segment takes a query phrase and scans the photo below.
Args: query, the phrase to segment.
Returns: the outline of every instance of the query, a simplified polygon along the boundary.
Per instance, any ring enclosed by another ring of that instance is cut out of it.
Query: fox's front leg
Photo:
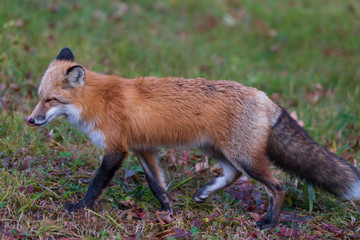
[[[109,184],[116,172],[122,164],[123,160],[128,156],[127,152],[121,152],[119,153],[107,153],[103,158],[102,162],[98,171],[97,172],[95,177],[91,183],[86,194],[83,199],[79,202],[75,204],[67,203],[63,208],[65,212],[75,212],[84,207],[91,208],[98,197],[102,192],[105,187]]]
[[[167,192],[167,189],[163,173],[163,170],[161,166],[160,161],[156,154],[155,150],[147,150],[145,151],[136,151],[135,153],[139,160],[145,173],[149,186],[153,193],[159,201],[161,206],[160,211],[166,211],[172,213],[173,211],[172,206],[172,202]]]

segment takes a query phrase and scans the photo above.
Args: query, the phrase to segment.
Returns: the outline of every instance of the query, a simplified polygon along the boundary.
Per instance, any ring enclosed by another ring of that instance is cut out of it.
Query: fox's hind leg
[[[239,164],[246,174],[265,185],[266,190],[270,197],[269,205],[267,214],[264,220],[260,221],[259,220],[256,224],[260,230],[272,227],[277,225],[279,221],[280,215],[281,210],[284,198],[284,190],[282,185],[272,174],[269,168],[269,161],[265,155],[260,154],[256,157],[248,158],[244,159],[244,157],[240,158],[236,158],[238,164]]]
[[[211,149],[201,149],[206,153],[208,154],[212,157],[216,159],[221,166],[223,170],[222,175],[216,178],[210,182],[206,184],[197,190],[194,196],[194,200],[197,202],[201,202],[207,199],[210,195],[211,194],[225,187],[230,185],[239,177],[241,173],[231,164],[221,152]]]
[[[161,166],[160,161],[156,154],[156,152],[151,150],[145,151],[136,151],[135,153],[139,160],[145,173],[149,186],[153,193],[159,201],[161,206],[160,211],[167,211],[171,213],[173,212],[172,206],[172,202],[168,194],[162,167]]]

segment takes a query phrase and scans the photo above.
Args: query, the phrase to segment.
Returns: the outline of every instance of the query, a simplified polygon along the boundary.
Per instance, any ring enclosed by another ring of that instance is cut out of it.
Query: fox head
[[[78,120],[79,110],[74,103],[76,95],[77,97],[81,89],[84,84],[85,74],[84,68],[74,62],[74,56],[72,52],[69,48],[63,48],[45,72],[42,78],[38,91],[39,100],[35,108],[31,114],[26,120],[28,125],[33,126],[44,126],[59,116],[66,115],[71,122],[72,117]]]

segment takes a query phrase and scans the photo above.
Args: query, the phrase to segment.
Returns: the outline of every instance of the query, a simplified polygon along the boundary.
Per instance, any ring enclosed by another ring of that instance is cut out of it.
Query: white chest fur
[[[68,106],[67,104],[67,109],[66,113],[68,121],[73,125],[79,128],[91,139],[94,144],[101,148],[105,148],[106,144],[105,141],[105,137],[102,131],[95,129],[95,125],[93,122],[89,122],[82,119],[81,118],[81,110],[69,104]]]

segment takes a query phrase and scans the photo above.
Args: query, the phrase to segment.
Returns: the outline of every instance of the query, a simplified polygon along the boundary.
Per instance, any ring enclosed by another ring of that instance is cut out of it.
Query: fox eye
[[[46,99],[45,102],[47,103],[55,100],[57,100],[53,98],[51,99]]]

